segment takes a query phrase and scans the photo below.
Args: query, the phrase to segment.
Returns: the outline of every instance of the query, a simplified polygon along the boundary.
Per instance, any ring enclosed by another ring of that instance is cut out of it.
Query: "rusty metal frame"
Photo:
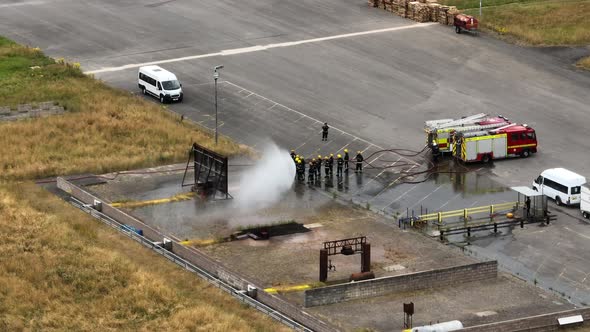
[[[200,188],[207,190],[211,187],[213,199],[219,191],[225,199],[232,198],[228,191],[228,158],[222,155],[216,153],[194,142],[189,151],[189,155],[186,166],[181,186],[191,186],[193,191],[195,191]],[[194,172],[193,182],[187,182],[187,173],[191,167]],[[191,160],[193,165],[191,166]]]
[[[328,241],[323,243],[323,247],[328,251],[328,256],[340,254],[341,253],[336,250],[345,246],[352,246],[355,252],[355,253],[362,252],[362,244],[366,244],[366,236],[359,237],[345,239],[332,241]]]

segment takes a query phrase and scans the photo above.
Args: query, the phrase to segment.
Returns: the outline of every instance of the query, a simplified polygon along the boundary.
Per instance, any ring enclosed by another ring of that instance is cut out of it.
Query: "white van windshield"
[[[166,81],[162,82],[162,87],[163,85],[164,90],[175,90],[180,88],[180,84],[178,80],[174,80],[170,81]]]

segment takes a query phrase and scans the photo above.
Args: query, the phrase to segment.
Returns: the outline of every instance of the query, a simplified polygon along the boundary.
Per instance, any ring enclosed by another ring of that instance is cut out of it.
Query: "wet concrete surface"
[[[239,272],[267,287],[286,285],[315,284],[318,277],[318,251],[325,241],[366,235],[372,246],[372,268],[377,276],[394,275],[464,264],[482,259],[498,258],[501,263],[508,260],[503,257],[489,257],[475,253],[474,247],[511,241],[511,237],[530,232],[531,225],[521,232],[511,231],[508,236],[496,235],[493,239],[486,234],[470,239],[474,244],[465,248],[473,257],[466,256],[460,248],[446,245],[435,240],[425,241],[423,236],[413,231],[400,229],[392,216],[376,214],[360,204],[349,206],[344,196],[357,200],[378,194],[388,185],[381,177],[391,180],[397,174],[379,175],[380,170],[368,170],[362,175],[349,174],[348,191],[338,191],[337,183],[326,188],[326,179],[316,185],[294,182],[293,187],[273,205],[260,209],[243,209],[237,207],[234,200],[202,201],[197,198],[186,201],[129,209],[130,213],[165,232],[181,239],[197,240],[224,237],[243,226],[292,220],[309,226],[310,232],[274,237],[267,241],[243,240],[199,246],[200,249]],[[405,293],[365,300],[310,309],[308,311],[337,324],[347,331],[363,326],[385,331],[398,326],[400,317],[392,318],[389,312],[397,312],[403,302],[415,301],[423,311],[417,320],[423,323],[439,320],[460,319],[472,325],[487,322],[549,312],[574,307],[564,299],[557,299],[558,294],[546,294],[530,282],[502,276],[498,281],[463,283],[428,292]],[[462,199],[471,200],[510,198],[511,193],[491,182],[487,175],[475,171],[461,174],[459,178],[441,174],[437,177],[423,183],[410,185],[397,189],[406,191],[413,188],[414,194],[437,198],[434,205],[457,206]],[[157,175],[122,175],[107,183],[87,187],[107,200],[139,200],[169,197],[188,190],[180,186],[183,173],[176,171]],[[361,268],[359,256],[330,256],[331,263],[337,268],[329,273],[329,282],[340,282],[348,280],[348,276]],[[232,195],[238,199],[240,193],[239,176],[247,173],[250,166],[242,167],[230,167],[230,186]],[[293,303],[303,304],[303,292],[283,294]],[[393,200],[399,193],[387,191],[381,195]],[[495,311],[493,316],[477,317],[476,312]],[[356,182],[358,178],[371,185],[367,190]],[[421,200],[414,198],[413,204],[419,205]],[[454,199],[442,199],[451,194]],[[370,310],[378,306],[381,310]]]

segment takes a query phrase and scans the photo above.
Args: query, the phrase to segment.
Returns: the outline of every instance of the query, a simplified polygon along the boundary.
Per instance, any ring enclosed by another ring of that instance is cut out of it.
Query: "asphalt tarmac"
[[[0,0],[0,34],[22,43],[41,48],[49,55],[81,63],[83,69],[111,85],[137,93],[137,67],[147,63],[155,63],[177,74],[185,90],[185,102],[168,106],[174,111],[213,129],[215,121],[213,66],[224,65],[218,85],[218,114],[221,133],[257,148],[271,140],[286,149],[296,148],[303,155],[338,153],[346,147],[353,152],[360,150],[367,156],[384,149],[403,148],[420,151],[425,143],[423,125],[425,120],[454,117],[478,113],[501,114],[536,129],[540,152],[528,159],[514,159],[495,162],[492,167],[479,170],[502,187],[530,184],[541,170],[553,167],[565,167],[590,177],[588,127],[590,122],[590,74],[576,69],[570,64],[588,48],[529,48],[511,45],[487,36],[456,35],[450,27],[433,24],[419,24],[367,6],[363,0],[289,1],[268,0],[222,1],[160,1],[119,0],[101,1],[47,0],[28,1]],[[495,193],[492,197],[454,192],[452,183],[399,184],[394,181],[400,172],[427,168],[424,158],[398,158],[376,154],[373,161],[378,167],[402,165],[392,172],[375,169],[358,178],[350,177],[351,185],[362,189],[347,193],[356,204],[370,204],[372,209],[390,214],[424,206],[430,210],[459,208],[510,200],[509,192]],[[501,247],[483,243],[500,258],[524,263],[533,272],[529,279],[544,276],[583,297],[585,302],[589,294],[586,283],[588,260],[582,256],[580,261],[560,260],[561,256],[587,246],[584,236],[590,236],[586,224],[580,223],[575,208],[561,214],[551,234],[560,240],[544,241],[542,233],[532,242],[521,241],[539,255],[523,255],[522,247]],[[332,128],[329,142],[320,142],[320,126],[327,121]],[[548,271],[538,268],[548,254],[559,266]],[[573,277],[563,278],[563,270],[582,270]],[[563,251],[548,250],[561,245]],[[575,235],[565,236],[573,227]]]

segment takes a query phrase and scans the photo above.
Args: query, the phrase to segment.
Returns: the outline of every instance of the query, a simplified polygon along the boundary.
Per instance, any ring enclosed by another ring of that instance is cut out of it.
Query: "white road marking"
[[[462,194],[463,193],[459,193],[442,205],[440,206],[438,210],[442,209],[445,206],[453,200]]]
[[[437,191],[442,187],[444,186],[442,185],[440,185],[434,190],[430,193],[421,199],[408,209],[411,209],[416,206],[429,197]]]
[[[590,236],[585,235],[570,229],[571,228],[565,227],[564,228],[565,230],[575,233],[577,235],[586,239],[590,239]]]
[[[396,202],[406,195],[406,194],[415,189],[418,185],[414,185],[414,186],[405,192],[401,195],[399,196],[390,203],[382,208],[381,211],[383,211],[392,204]]]
[[[108,67],[90,71],[86,71],[85,74],[94,74],[106,72],[122,71],[127,69],[138,68],[142,66],[155,65],[199,59],[218,56],[228,56],[261,51],[275,48],[290,47],[299,45],[354,37],[380,33],[398,31],[408,29],[428,27],[429,26],[438,23],[432,22],[430,23],[418,23],[404,26],[351,33],[310,39],[306,39],[298,41],[280,43],[264,45],[258,45],[249,47],[225,50],[219,52],[168,59],[149,62],[136,64],[129,64],[117,67]]]
[[[28,1],[26,2],[15,3],[9,4],[0,4],[0,8],[15,7],[19,6],[34,5],[41,5],[46,3],[46,1]]]

